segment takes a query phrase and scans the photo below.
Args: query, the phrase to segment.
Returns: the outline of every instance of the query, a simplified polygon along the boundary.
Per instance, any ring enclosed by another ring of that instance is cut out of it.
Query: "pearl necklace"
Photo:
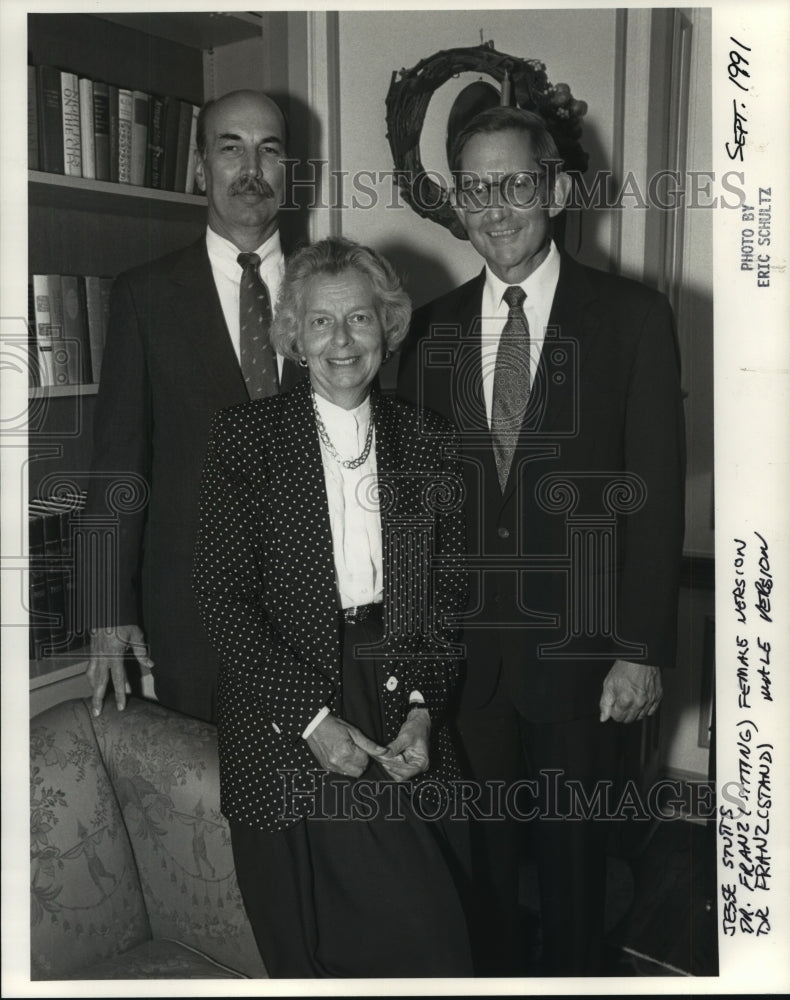
[[[317,406],[315,392],[311,386],[311,399],[318,432],[321,441],[324,445],[332,458],[333,458],[346,469],[355,469],[362,465],[367,459],[371,449],[374,423],[372,405],[365,443],[362,453],[356,458],[347,460],[342,459],[333,444],[330,438]]]

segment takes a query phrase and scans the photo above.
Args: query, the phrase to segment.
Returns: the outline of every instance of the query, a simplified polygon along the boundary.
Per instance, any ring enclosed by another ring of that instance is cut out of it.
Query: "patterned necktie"
[[[240,253],[236,259],[242,268],[240,285],[240,364],[250,399],[277,394],[278,388],[277,361],[270,344],[269,335],[272,314],[268,291],[258,272],[260,257],[254,253]]]
[[[497,353],[493,387],[491,429],[494,455],[501,489],[504,492],[530,393],[530,350],[529,327],[522,305],[527,295],[520,286],[510,286],[506,290],[503,297],[509,308],[507,320],[503,329]]]

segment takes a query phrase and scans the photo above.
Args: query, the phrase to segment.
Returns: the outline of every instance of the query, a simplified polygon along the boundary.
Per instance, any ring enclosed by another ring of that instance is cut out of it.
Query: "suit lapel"
[[[271,427],[272,478],[271,489],[274,496],[274,516],[278,522],[279,546],[283,552],[310,552],[314,571],[310,579],[310,592],[293,593],[289,601],[296,604],[300,615],[309,617],[311,637],[327,636],[329,630],[338,630],[336,580],[329,510],[320,448],[309,390],[309,382],[303,381],[294,390],[283,397],[277,423]]]
[[[595,295],[588,282],[580,265],[564,254],[561,259],[560,275],[551,310],[546,338],[541,355],[540,365],[541,385],[545,395],[542,401],[538,434],[548,434],[557,425],[560,418],[574,411],[574,419],[578,417],[578,391],[585,360],[599,327],[598,312],[593,306]]]
[[[562,254],[559,278],[552,305],[535,381],[519,439],[517,452],[502,498],[505,503],[516,489],[517,479],[512,470],[518,465],[518,456],[549,457],[549,451],[556,446],[556,437],[551,433],[559,427],[565,432],[578,427],[579,409],[579,389],[584,362],[599,325],[593,302],[595,296],[586,279],[582,267],[570,258]],[[530,469],[529,462],[521,468]]]
[[[216,386],[221,398],[227,399],[228,404],[246,401],[249,397],[227,327],[214,280],[205,243],[205,236],[187,248],[174,265],[169,277],[175,287],[172,302],[178,316],[178,321],[188,333],[190,347],[201,360],[209,378]],[[283,365],[281,380],[281,391],[288,391],[304,380],[306,373],[294,362],[286,358]]]
[[[282,412],[283,422],[277,433],[277,440],[274,445],[275,467],[282,467],[293,482],[291,496],[304,505],[298,509],[305,511],[312,509],[313,516],[309,518],[316,545],[331,557],[331,533],[322,459],[310,393],[309,380],[304,380],[284,399]],[[305,449],[294,449],[293,440],[305,443]],[[303,520],[299,518],[299,532],[304,531]]]
[[[202,363],[210,380],[216,385],[219,397],[228,401],[227,405],[245,401],[249,398],[225,321],[212,273],[204,236],[199,241],[187,248],[174,265],[169,276],[174,288],[172,303],[177,319],[186,332],[190,348]]]
[[[458,424],[478,432],[488,430],[482,383],[482,298],[485,276],[484,269],[478,276],[460,289],[456,307],[456,314],[461,325],[459,350],[454,367],[453,390],[453,415]]]
[[[403,471],[404,465],[401,452],[402,444],[398,429],[397,417],[391,399],[375,390],[371,396],[375,425],[375,447],[377,476],[381,478]],[[382,520],[386,518],[388,512],[386,503],[382,507]]]

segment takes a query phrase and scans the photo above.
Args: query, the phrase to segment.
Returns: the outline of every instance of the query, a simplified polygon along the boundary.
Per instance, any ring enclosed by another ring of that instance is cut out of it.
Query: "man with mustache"
[[[207,232],[193,245],[120,275],[113,285],[108,333],[95,416],[93,466],[88,501],[89,515],[111,515],[117,529],[113,565],[99,558],[86,574],[97,597],[91,614],[91,654],[87,673],[93,692],[93,714],[100,714],[110,677],[119,709],[126,702],[125,656],[133,654],[145,675],[151,668],[156,698],[166,706],[214,722],[217,664],[195,607],[190,581],[199,488],[210,418],[216,410],[290,386],[300,375],[297,368],[257,341],[252,354],[268,372],[268,385],[250,381],[240,303],[243,274],[264,312],[276,301],[284,265],[277,220],[283,199],[287,128],[282,112],[266,94],[243,89],[204,104],[198,120],[196,180],[208,198]],[[255,283],[255,263],[238,257],[251,252],[259,258],[257,272],[267,291]]]

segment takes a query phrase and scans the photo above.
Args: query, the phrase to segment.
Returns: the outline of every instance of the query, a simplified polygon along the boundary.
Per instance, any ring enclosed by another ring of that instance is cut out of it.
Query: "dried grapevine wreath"
[[[544,64],[538,60],[518,58],[495,51],[492,41],[480,46],[445,50],[423,60],[409,70],[394,71],[386,100],[387,135],[395,165],[395,179],[405,199],[418,214],[445,226],[458,238],[467,239],[466,235],[449,201],[449,192],[438,184],[424,168],[420,156],[420,137],[426,113],[433,93],[451,78],[467,71],[484,73],[510,90],[510,104],[541,114],[556,142],[566,170],[582,173],[587,169],[588,158],[579,141],[582,131],[581,120],[588,110],[585,102],[574,99],[567,84],[552,85],[547,78]]]

